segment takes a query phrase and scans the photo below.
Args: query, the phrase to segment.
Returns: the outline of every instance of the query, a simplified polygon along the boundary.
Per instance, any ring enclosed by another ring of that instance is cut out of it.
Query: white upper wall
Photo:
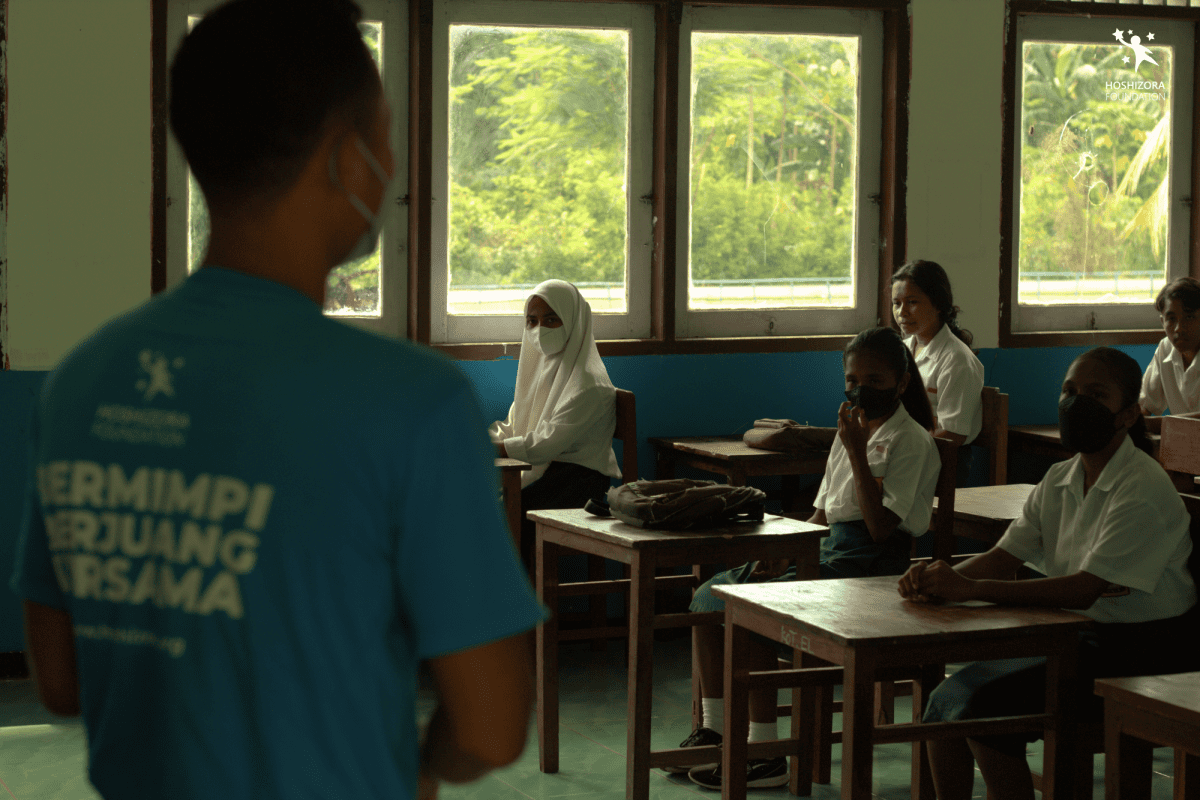
[[[933,260],[945,267],[951,281],[956,304],[963,309],[958,321],[974,333],[974,347],[998,347],[1000,217],[1002,66],[1005,21],[1003,0],[912,0],[912,28],[913,48],[909,130],[907,192],[908,258]]]
[[[8,154],[7,289],[9,334],[6,348],[12,369],[45,370],[105,320],[147,299],[150,294],[151,169],[150,152],[151,35],[150,0],[10,0],[8,7]]]
[[[150,74],[150,1],[144,0],[9,0],[8,55],[8,351],[12,369],[45,370],[103,321],[147,299],[150,292]],[[936,260],[949,271],[963,323],[976,334],[976,346],[995,347],[998,341],[998,292],[1001,68],[1004,0],[912,0],[913,47],[908,178],[908,256]]]

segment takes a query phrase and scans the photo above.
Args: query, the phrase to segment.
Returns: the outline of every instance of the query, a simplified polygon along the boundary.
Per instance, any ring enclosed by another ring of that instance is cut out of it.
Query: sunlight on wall
[[[10,0],[8,15],[8,153],[9,157],[8,276],[9,339],[6,346],[13,370],[46,369],[105,320],[150,297],[150,4],[142,0]]]

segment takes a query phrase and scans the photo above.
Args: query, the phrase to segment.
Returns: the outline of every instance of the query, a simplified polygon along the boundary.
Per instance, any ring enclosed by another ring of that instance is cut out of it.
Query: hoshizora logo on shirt
[[[91,431],[92,435],[107,441],[173,447],[184,447],[191,420],[187,412],[177,410],[115,403],[104,403],[97,406]],[[146,403],[159,397],[174,398],[176,394],[172,370],[180,370],[186,364],[182,357],[168,358],[165,354],[144,348],[137,356],[141,377],[134,381],[134,387]]]
[[[164,354],[146,349],[140,352],[138,358],[142,372],[148,376],[137,381],[135,387],[143,396],[146,401],[150,401],[160,394],[173,398],[175,394],[170,368],[181,369],[184,365],[184,358],[178,357],[170,362]]]

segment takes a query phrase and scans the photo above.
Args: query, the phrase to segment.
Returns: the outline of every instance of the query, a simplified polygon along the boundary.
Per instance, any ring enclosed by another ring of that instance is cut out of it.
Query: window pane
[[[1023,47],[1023,67],[1018,301],[1023,304],[1142,303],[1151,302],[1166,278],[1168,266],[1169,171],[1172,145],[1170,114],[1173,53],[1170,47],[1153,46],[1153,34],[1144,37],[1122,30],[1120,43],[1096,45],[1050,41],[1026,41]]]
[[[744,307],[780,308],[853,306],[859,51],[858,36],[692,33],[691,231],[689,309]]]
[[[338,315],[380,317],[380,255],[384,237],[381,233],[379,245],[371,255],[336,268],[330,273],[326,295],[325,313]],[[189,169],[188,174],[188,269],[189,273],[202,266],[207,249],[210,232],[209,213],[200,187]],[[382,52],[383,26],[378,22],[361,22],[359,28],[381,74],[383,70]],[[200,16],[189,16],[189,31],[200,20]]]
[[[521,314],[529,289],[545,279],[558,278],[575,282],[596,312],[626,311],[628,98],[629,31],[619,30],[454,25],[450,26],[449,219],[447,312],[458,315]]]

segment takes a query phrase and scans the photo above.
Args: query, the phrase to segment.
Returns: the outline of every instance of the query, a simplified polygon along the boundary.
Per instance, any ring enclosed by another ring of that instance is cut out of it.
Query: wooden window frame
[[[653,134],[653,214],[657,219],[651,268],[651,335],[648,339],[600,341],[597,346],[603,356],[651,354],[820,351],[841,349],[852,338],[848,335],[677,339],[676,335],[677,201],[679,35],[683,6],[859,9],[881,11],[883,18],[883,101],[878,279],[880,288],[889,286],[892,272],[906,257],[905,187],[907,178],[908,106],[911,72],[911,33],[908,0],[568,0],[564,2],[629,2],[653,7],[655,19]],[[434,0],[409,0],[408,275],[407,337],[413,341],[429,345],[431,332],[430,267],[432,260],[432,53]],[[167,60],[166,21],[168,0],[152,0],[152,184],[151,292],[166,288],[166,204]],[[512,353],[512,343],[438,344],[433,346],[454,359],[491,360]],[[890,325],[891,313],[888,292],[879,292],[878,318]]]
[[[999,282],[999,346],[1003,348],[1156,344],[1163,336],[1161,328],[1146,329],[1042,332],[1013,331],[1012,300],[1017,268],[1013,235],[1017,188],[1014,183],[1012,166],[1017,150],[1014,121],[1020,113],[1017,101],[1017,72],[1022,57],[1018,51],[1017,24],[1019,16],[1108,17],[1136,20],[1155,19],[1200,22],[1200,7],[1130,5],[1113,3],[1067,3],[1060,0],[1009,0],[1006,24],[1007,35],[1004,46],[1001,161],[1002,165],[1001,192]],[[1188,274],[1200,280],[1200,203],[1192,203],[1190,215],[1190,240]],[[1200,124],[1193,124],[1191,147],[1191,197],[1200,199]],[[1192,114],[1200,107],[1200,23],[1196,26],[1193,74]]]

